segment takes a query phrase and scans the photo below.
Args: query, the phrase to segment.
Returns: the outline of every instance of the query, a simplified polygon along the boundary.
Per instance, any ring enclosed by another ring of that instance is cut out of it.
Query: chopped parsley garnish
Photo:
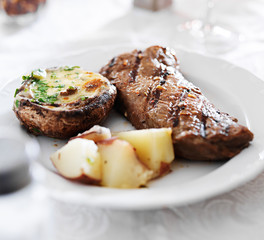
[[[43,69],[38,69],[33,71],[32,70],[31,76],[36,79],[42,79],[46,78],[47,74],[45,70]]]
[[[39,129],[35,128],[31,129],[36,133],[41,133],[41,131]]]
[[[18,109],[19,106],[19,100],[16,100],[15,104]]]
[[[68,89],[72,90],[76,88],[72,86],[70,86],[69,85]]]
[[[47,95],[47,94],[41,98],[38,98],[38,101],[41,102],[46,102],[52,104],[56,103],[54,102],[57,101],[58,97],[58,93],[51,95]]]
[[[33,81],[42,79],[46,78],[47,74],[45,70],[43,69],[39,69],[32,71],[30,75],[24,76],[22,76],[23,81],[27,80],[31,80]]]
[[[59,93],[56,93],[52,95],[48,95],[47,92],[49,88],[49,87],[45,81],[41,80],[35,80],[34,83],[35,88],[33,91],[35,96],[34,96],[37,101],[41,103],[46,102],[46,103],[55,104],[53,103],[57,100],[58,94]]]
[[[17,88],[15,91],[15,92],[14,96],[15,98],[18,93],[19,89]]]
[[[75,69],[76,68],[80,68],[80,66],[76,66],[68,67],[70,66],[65,66],[64,69],[64,71],[71,71]]]
[[[79,98],[83,101],[87,98],[84,96],[82,96]]]
[[[29,76],[22,76],[22,78],[24,81],[27,80],[31,79],[31,75],[27,75]]]
[[[64,84],[60,84],[60,85],[55,86],[55,88],[64,88],[66,86]]]
[[[56,79],[57,77],[56,73],[53,72],[50,77],[52,78],[50,79]]]

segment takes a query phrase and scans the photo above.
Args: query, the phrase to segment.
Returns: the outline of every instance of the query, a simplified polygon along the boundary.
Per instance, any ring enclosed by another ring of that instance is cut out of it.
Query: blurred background
[[[34,0],[39,6],[35,12],[27,14],[13,15],[5,9],[6,2],[20,2],[17,0],[2,0],[2,9],[0,13],[0,66],[5,70],[0,77],[5,78],[13,77],[25,70],[25,65],[30,65],[38,59],[42,59],[56,55],[79,50],[97,44],[117,44],[123,42],[145,42],[151,44],[162,44],[174,47],[178,46],[207,54],[211,54],[196,36],[182,31],[180,24],[196,19],[203,20],[206,15],[208,0],[176,0],[172,1],[162,0],[143,0],[134,2],[129,0]],[[210,23],[223,25],[240,34],[240,43],[236,45],[237,54],[247,54],[248,61],[238,63],[248,68],[252,65],[250,57],[253,51],[263,55],[264,27],[263,0],[213,0],[214,6],[210,11]],[[236,61],[237,55],[232,52],[232,57],[227,50],[225,58]],[[152,11],[152,6],[155,1],[160,2],[160,7]],[[222,52],[219,57],[224,57]],[[12,68],[15,64],[16,69]]]

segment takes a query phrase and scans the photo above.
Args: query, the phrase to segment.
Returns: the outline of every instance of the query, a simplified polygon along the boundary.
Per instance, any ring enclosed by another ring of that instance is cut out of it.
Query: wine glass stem
[[[205,14],[203,26],[205,27],[209,25],[210,25],[211,21],[211,18],[212,10],[214,6],[214,0],[207,0],[206,12]]]

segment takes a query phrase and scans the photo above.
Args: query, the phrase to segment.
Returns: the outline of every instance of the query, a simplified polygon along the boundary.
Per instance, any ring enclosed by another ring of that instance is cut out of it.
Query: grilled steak
[[[125,53],[113,58],[108,64],[101,69],[100,73],[106,77],[117,87],[118,95],[116,104],[119,109],[137,129],[167,127],[171,127],[173,131],[173,141],[176,156],[183,158],[194,160],[221,160],[228,159],[236,155],[244,148],[248,146],[250,141],[253,139],[253,135],[248,128],[237,123],[237,119],[230,116],[227,113],[221,112],[201,93],[200,89],[185,79],[179,70],[179,67],[176,56],[172,50],[158,46],[152,46],[143,51],[134,50],[132,53]]]

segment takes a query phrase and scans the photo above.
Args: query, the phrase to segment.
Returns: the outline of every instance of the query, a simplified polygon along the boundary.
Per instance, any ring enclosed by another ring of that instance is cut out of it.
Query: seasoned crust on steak
[[[87,95],[75,96],[72,94],[78,94],[77,91],[83,91],[80,93],[86,93],[86,89],[82,90],[82,82],[76,82],[76,86],[72,86],[65,89],[60,88],[56,94],[57,100],[52,103],[46,102],[41,102],[34,96],[34,92],[30,90],[31,85],[34,84],[31,79],[26,79],[18,90],[14,102],[13,109],[21,124],[31,133],[35,135],[43,135],[54,138],[65,139],[73,136],[88,129],[93,126],[102,122],[106,117],[112,108],[113,107],[116,95],[116,89],[106,78],[102,77],[103,88],[101,88],[102,84],[93,90],[93,92],[89,91],[88,90]],[[89,84],[86,78],[84,88]],[[68,102],[70,95],[72,101]],[[98,79],[99,74],[95,75]]]
[[[106,77],[117,87],[118,94],[116,105],[119,110],[124,113],[132,124],[138,129],[150,128],[171,127],[173,131],[173,141],[176,156],[183,158],[194,160],[221,160],[228,159],[236,155],[244,148],[248,146],[250,141],[253,139],[253,135],[248,128],[237,123],[237,120],[226,113],[221,112],[201,93],[200,89],[185,79],[179,70],[177,58],[172,50],[158,46],[152,46],[143,51],[134,50],[132,53],[125,53],[113,58],[108,64],[101,69],[100,73]]]

